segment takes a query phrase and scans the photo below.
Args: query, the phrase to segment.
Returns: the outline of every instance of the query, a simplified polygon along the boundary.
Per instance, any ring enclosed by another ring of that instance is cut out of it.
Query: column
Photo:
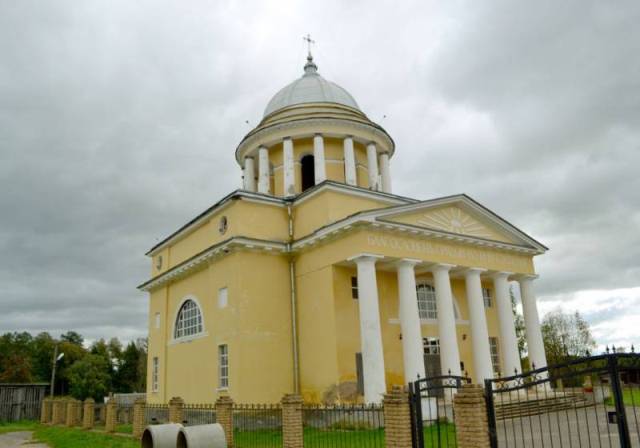
[[[372,190],[379,190],[378,181],[379,172],[378,170],[377,151],[375,143],[371,142],[367,146],[368,171],[369,187]]]
[[[436,264],[431,268],[434,278],[440,345],[441,370],[443,375],[448,375],[461,376],[459,349],[458,348],[456,326],[452,294],[449,275],[449,271],[454,265],[442,264]]]
[[[355,157],[353,144],[353,140],[351,136],[347,136],[343,142],[344,152],[345,174],[345,183],[349,185],[357,185],[356,166],[355,161]]]
[[[525,328],[529,357],[530,362],[534,365],[536,369],[542,368],[547,366],[546,356],[544,346],[536,300],[532,282],[538,276],[523,276],[518,279],[520,286],[521,297],[523,308],[523,315],[525,324]]]
[[[382,191],[388,193],[392,193],[391,183],[389,161],[389,155],[386,151],[380,155],[380,170],[382,185]]]
[[[399,314],[402,336],[403,362],[405,383],[407,384],[425,376],[424,359],[424,352],[418,306],[417,297],[414,267],[420,260],[403,259],[398,262],[397,267],[397,271],[399,298]]]
[[[471,338],[474,364],[475,384],[484,384],[484,379],[493,378],[493,372],[489,342],[489,338],[482,292],[480,274],[486,270],[475,268],[470,268],[465,273],[466,289],[470,320]]]
[[[326,168],[325,159],[324,142],[323,138],[321,134],[315,134],[313,142],[314,146],[314,169],[315,183],[316,185],[326,180]]]
[[[295,181],[294,160],[293,141],[289,136],[283,139],[283,180],[284,182],[283,197],[295,196]]]
[[[503,362],[501,376],[509,376],[513,375],[515,371],[521,372],[521,367],[514,318],[509,290],[508,279],[510,273],[506,272],[498,272],[492,276],[494,281],[495,297],[499,322],[502,358]]]
[[[258,190],[260,193],[269,194],[270,192],[270,175],[269,156],[267,148],[263,146],[261,146],[258,151],[259,157],[258,164],[259,162]]]
[[[380,256],[364,254],[348,259],[357,263],[357,272],[361,349],[363,365],[365,403],[380,403],[386,391],[385,372],[377,287],[375,263]]]
[[[255,172],[254,159],[251,157],[245,157],[244,161],[243,180],[243,189],[250,191],[255,191],[256,187],[255,182]]]

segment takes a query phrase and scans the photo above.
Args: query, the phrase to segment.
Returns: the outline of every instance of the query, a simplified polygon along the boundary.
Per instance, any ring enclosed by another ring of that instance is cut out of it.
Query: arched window
[[[182,305],[178,313],[175,324],[174,337],[176,339],[195,335],[203,331],[202,315],[198,305],[193,299],[187,299]]]
[[[301,160],[301,171],[302,187],[302,191],[312,187],[315,185],[315,178],[314,155],[304,155]]]
[[[417,293],[418,306],[420,319],[437,319],[437,305],[434,286],[427,283],[420,283],[416,285]],[[460,319],[460,314],[456,298],[452,296],[454,308],[454,315],[455,319]]]

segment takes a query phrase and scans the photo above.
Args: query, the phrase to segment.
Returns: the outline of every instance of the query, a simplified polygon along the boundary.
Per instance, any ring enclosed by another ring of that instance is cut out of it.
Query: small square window
[[[218,308],[222,309],[226,307],[228,303],[228,289],[227,287],[223,287],[218,290]]]
[[[357,277],[351,277],[351,294],[353,299],[358,299],[359,295],[358,294],[358,284]]]

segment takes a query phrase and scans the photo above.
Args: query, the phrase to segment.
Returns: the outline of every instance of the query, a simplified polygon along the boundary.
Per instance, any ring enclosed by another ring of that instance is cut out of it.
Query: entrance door
[[[427,381],[427,387],[431,387],[435,386],[430,379],[430,378],[442,376],[440,355],[439,338],[428,337],[423,339],[425,373]],[[442,396],[443,389],[439,388],[432,389],[436,394],[436,396]]]

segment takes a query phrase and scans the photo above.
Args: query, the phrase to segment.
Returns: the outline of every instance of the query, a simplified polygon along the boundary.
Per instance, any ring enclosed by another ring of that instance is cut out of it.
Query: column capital
[[[453,268],[457,266],[453,264],[441,263],[436,263],[430,266],[429,265],[429,270],[433,272],[440,271],[444,271],[448,272],[449,271]]]
[[[292,137],[290,136],[285,136],[284,138],[283,136],[283,141],[286,140],[292,140]]]
[[[398,267],[403,266],[410,266],[412,267],[418,264],[422,263],[422,260],[416,259],[407,258],[403,258],[398,260],[393,264]]]
[[[479,275],[483,273],[488,271],[487,269],[483,268],[473,267],[472,267],[465,269],[463,272],[465,276],[470,275],[477,274]]]
[[[508,280],[509,277],[513,275],[513,273],[512,272],[502,271],[497,271],[499,272],[494,272],[490,274],[490,277],[495,280],[498,279],[503,279]]]
[[[535,274],[516,274],[512,276],[513,279],[518,281],[519,282],[527,281],[531,281],[535,280],[539,278],[539,275]]]
[[[323,134],[318,132],[316,132],[315,134],[314,132],[314,137],[323,137]]]
[[[376,254],[364,253],[360,253],[362,254],[355,255],[351,257],[347,258],[347,261],[352,261],[358,263],[358,262],[373,261],[374,263],[380,259],[384,258],[384,256]]]

